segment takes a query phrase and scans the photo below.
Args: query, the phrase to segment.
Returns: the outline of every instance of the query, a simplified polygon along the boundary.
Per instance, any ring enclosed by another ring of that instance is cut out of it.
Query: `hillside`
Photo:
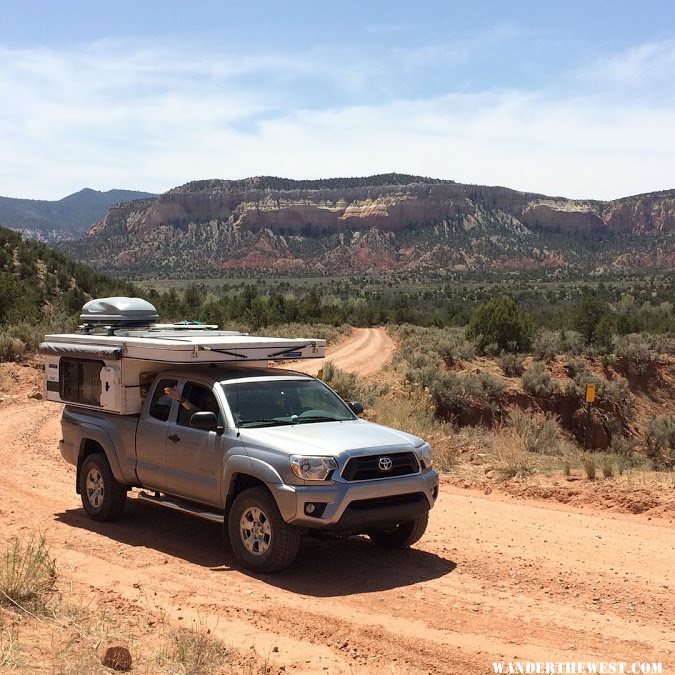
[[[102,219],[111,206],[128,201],[154,196],[145,192],[116,189],[102,192],[86,188],[60,200],[54,201],[35,200],[0,197],[0,225],[21,232],[24,236],[49,242],[81,237],[94,224]]]
[[[237,181],[215,180],[192,182],[154,198],[115,206],[82,240],[66,249],[102,270],[140,274],[218,275],[224,270],[269,270],[279,273],[309,274],[420,270],[497,272],[523,270],[602,272],[653,269],[675,269],[675,190],[635,196],[609,202],[576,200],[520,192],[501,187],[486,187],[398,174],[389,174],[365,178],[300,181],[265,176]]]
[[[10,343],[2,340],[18,338],[30,349],[34,349],[44,333],[43,327],[49,325],[57,329],[71,326],[82,306],[91,296],[122,295],[134,295],[134,289],[128,284],[103,276],[85,265],[74,261],[55,251],[42,242],[24,241],[19,233],[0,227],[0,360],[12,357]]]

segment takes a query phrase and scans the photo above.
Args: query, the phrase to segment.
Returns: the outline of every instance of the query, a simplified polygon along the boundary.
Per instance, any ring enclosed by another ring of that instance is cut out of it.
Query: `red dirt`
[[[63,462],[58,452],[60,406],[28,398],[40,375],[13,364],[0,370],[18,398],[0,403],[0,523],[3,543],[13,536],[44,532],[60,567],[59,587],[62,593],[113,605],[129,622],[161,616],[176,627],[194,619],[214,627],[213,634],[234,650],[254,649],[275,672],[320,673],[492,673],[492,661],[529,660],[564,661],[662,661],[665,673],[675,666],[675,632],[673,628],[675,569],[675,530],[672,510],[650,521],[647,514],[633,515],[657,493],[637,489],[622,513],[609,512],[571,484],[568,503],[550,502],[554,486],[513,486],[511,494],[483,494],[444,482],[425,537],[411,550],[395,552],[374,548],[365,538],[335,541],[304,540],[295,567],[275,576],[255,575],[239,570],[222,545],[219,526],[159,510],[131,498],[126,514],[119,523],[98,524],[85,517],[74,488],[75,469]],[[596,489],[600,499],[612,491],[609,483]],[[672,487],[663,486],[664,493],[672,501]]]
[[[395,350],[395,345],[384,329],[380,328],[354,328],[348,338],[327,350],[326,358],[286,363],[279,367],[300,371],[311,374],[316,374],[326,361],[332,361],[335,366],[342,370],[357,372],[361,376],[371,375],[377,372],[390,362]]]

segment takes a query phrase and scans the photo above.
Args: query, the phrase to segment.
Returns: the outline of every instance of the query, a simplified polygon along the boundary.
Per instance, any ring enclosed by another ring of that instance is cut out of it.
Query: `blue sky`
[[[87,186],[104,190],[114,187],[163,191],[193,179],[276,175],[297,178],[367,175],[395,171],[567,196],[606,199],[675,186],[675,5],[672,1],[562,2],[339,2],[128,2],[4,0],[0,32],[0,195],[55,199]]]

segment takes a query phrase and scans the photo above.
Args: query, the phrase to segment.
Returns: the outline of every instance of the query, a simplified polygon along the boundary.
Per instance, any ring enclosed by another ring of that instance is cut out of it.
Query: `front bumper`
[[[391,524],[416,518],[432,508],[438,495],[438,474],[434,469],[409,476],[375,480],[349,482],[340,480],[326,485],[311,486],[268,485],[274,496],[285,521],[296,526],[360,534],[370,527]]]

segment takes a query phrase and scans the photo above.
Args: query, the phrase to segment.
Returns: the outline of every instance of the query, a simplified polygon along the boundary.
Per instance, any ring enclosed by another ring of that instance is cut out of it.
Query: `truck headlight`
[[[334,470],[338,468],[337,461],[332,457],[306,456],[294,455],[290,457],[290,463],[292,470],[297,477],[306,480],[326,480],[330,473]]]
[[[425,442],[424,444],[418,447],[414,448],[414,452],[418,460],[422,464],[423,468],[428,469],[433,466],[433,462],[432,449],[429,443]]]

